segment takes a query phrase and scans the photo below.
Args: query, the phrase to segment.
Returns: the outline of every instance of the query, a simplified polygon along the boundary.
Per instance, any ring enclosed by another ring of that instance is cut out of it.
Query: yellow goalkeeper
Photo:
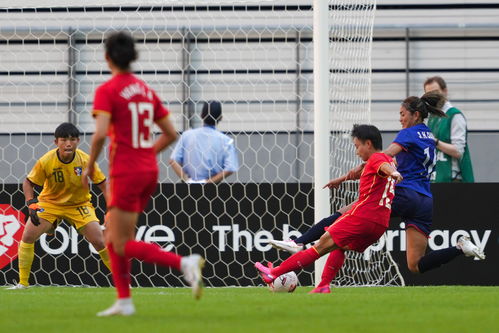
[[[43,233],[51,233],[56,227],[63,220],[75,227],[98,252],[104,264],[110,269],[109,257],[105,245],[103,233],[91,201],[91,195],[88,187],[83,187],[81,180],[82,170],[87,167],[89,156],[77,148],[80,141],[78,128],[70,123],[63,123],[56,128],[54,135],[57,148],[48,152],[39,159],[23,183],[23,190],[29,212],[29,218],[26,224],[18,250],[19,276],[19,283],[9,289],[23,289],[29,286],[29,277],[34,256],[34,244]],[[92,180],[106,196],[106,178],[96,164]],[[34,185],[43,186],[43,190],[37,198],[35,198]]]

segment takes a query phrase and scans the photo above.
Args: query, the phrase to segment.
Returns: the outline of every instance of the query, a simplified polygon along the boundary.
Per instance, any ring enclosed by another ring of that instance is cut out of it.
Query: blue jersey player
[[[436,162],[435,138],[424,122],[430,113],[440,117],[446,116],[441,109],[445,101],[445,96],[435,92],[428,92],[420,98],[412,96],[405,99],[400,108],[400,121],[402,129],[391,144],[384,152],[392,157],[396,157],[397,169],[404,179],[396,185],[391,216],[400,217],[406,223],[407,263],[409,270],[414,273],[422,273],[440,266],[463,254],[481,259],[485,258],[483,252],[470,241],[469,237],[461,236],[456,246],[431,252],[425,254],[428,243],[428,237],[431,231],[433,200],[430,188],[430,177]],[[324,228],[334,222],[346,209],[342,208],[339,212],[322,220],[303,235],[293,241],[269,241],[274,247],[294,253],[302,249],[303,245],[316,240],[324,233]],[[316,293],[329,293],[331,278],[326,265],[323,273],[321,283],[311,292]],[[347,175],[347,179],[357,179],[353,176],[362,172],[363,164],[351,170]],[[329,182],[326,186],[330,188],[337,188],[344,179],[340,177]]]

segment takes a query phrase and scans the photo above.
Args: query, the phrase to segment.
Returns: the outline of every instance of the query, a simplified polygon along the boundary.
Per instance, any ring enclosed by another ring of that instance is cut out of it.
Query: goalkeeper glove
[[[28,207],[29,213],[30,219],[31,217],[31,222],[36,226],[38,226],[40,223],[39,218],[37,214],[38,211],[42,211],[42,209],[38,204],[38,200],[35,198],[32,199],[27,201],[26,203]]]

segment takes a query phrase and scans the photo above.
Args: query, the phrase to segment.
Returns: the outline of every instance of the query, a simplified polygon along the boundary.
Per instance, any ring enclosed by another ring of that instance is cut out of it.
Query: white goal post
[[[223,104],[223,118],[218,128],[235,140],[240,169],[220,185],[181,184],[169,164],[172,147],[159,156],[160,175],[158,191],[138,223],[137,238],[154,242],[179,254],[200,253],[207,257],[206,282],[209,286],[248,286],[262,283],[253,268],[255,260],[280,262],[289,256],[270,248],[268,239],[293,237],[331,213],[331,200],[336,208],[355,199],[356,184],[348,184],[332,194],[320,188],[327,180],[344,172],[357,163],[349,135],[353,124],[370,122],[370,52],[376,0],[330,1],[294,0],[290,1],[253,0],[249,1],[111,0],[88,0],[84,6],[67,5],[61,1],[26,1],[0,7],[0,130],[0,284],[6,284],[17,278],[17,247],[24,225],[24,199],[20,185],[38,158],[53,147],[53,131],[60,122],[71,121],[82,131],[80,148],[87,152],[94,124],[90,114],[95,88],[110,77],[104,58],[103,41],[108,33],[126,29],[136,38],[139,57],[132,70],[154,88],[171,114],[175,127],[180,133],[202,125],[200,114],[203,101],[216,100]],[[39,285],[111,285],[110,276],[95,253],[75,230],[62,224],[53,237],[43,235],[37,244],[30,282]],[[403,280],[385,248],[374,249],[369,257],[349,255],[344,268],[334,283],[338,285],[402,285]],[[134,286],[182,286],[183,282],[176,273],[134,262]],[[315,38],[314,3],[325,6],[322,50],[318,54],[313,44]],[[299,274],[301,284],[311,285],[314,281],[313,267]],[[98,215],[101,219],[105,208],[102,195],[96,189],[94,202],[98,207]],[[98,161],[107,175],[107,156]],[[322,108],[324,115],[318,116],[317,108]]]

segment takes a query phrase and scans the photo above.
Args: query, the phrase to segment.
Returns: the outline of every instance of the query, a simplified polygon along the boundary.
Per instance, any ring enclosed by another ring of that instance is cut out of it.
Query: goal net
[[[200,117],[202,102],[210,100],[221,101],[224,116],[217,128],[235,140],[240,169],[220,185],[182,184],[169,165],[172,147],[159,155],[160,175],[158,189],[138,224],[137,239],[155,242],[166,249],[181,254],[199,253],[207,258],[206,284],[210,286],[247,286],[261,283],[252,265],[256,261],[280,262],[288,256],[268,246],[268,239],[285,239],[306,231],[313,223],[313,80],[312,1],[211,1],[207,2],[171,0],[131,1],[86,1],[85,7],[68,6],[61,1],[28,1],[0,9],[0,179],[0,285],[17,279],[17,249],[24,227],[25,205],[21,185],[38,158],[54,147],[53,130],[65,120],[76,124],[82,133],[80,149],[88,152],[94,124],[90,114],[95,89],[111,76],[104,60],[103,42],[108,32],[128,30],[138,42],[139,58],[132,70],[155,90],[171,113],[171,118],[179,133],[203,125]],[[357,163],[349,136],[353,123],[369,122],[370,78],[370,54],[375,1],[330,1],[331,165],[331,177],[337,176]],[[43,235],[36,244],[30,284],[110,286],[110,276],[94,251],[76,230],[63,223],[53,236]],[[403,283],[388,252],[382,248],[370,251],[370,257],[350,255],[337,283],[344,285],[395,285]],[[184,286],[180,274],[165,269],[135,262],[133,268],[133,284],[139,286]],[[355,199],[356,184],[348,184],[332,194],[334,205],[340,206]],[[104,197],[95,188],[93,201],[101,219],[105,209]],[[301,285],[313,284],[312,268],[299,274]],[[98,163],[107,175],[107,158],[104,154]]]

